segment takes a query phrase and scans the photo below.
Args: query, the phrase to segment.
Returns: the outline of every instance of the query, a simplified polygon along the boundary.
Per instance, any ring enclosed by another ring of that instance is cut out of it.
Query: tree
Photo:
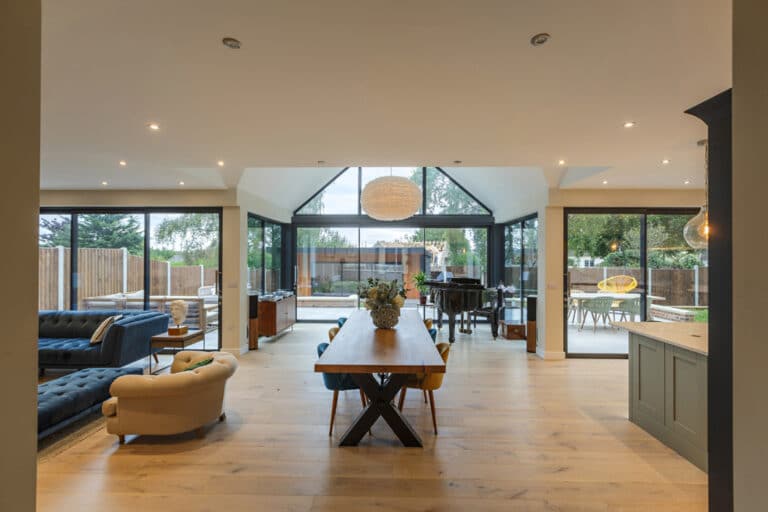
[[[136,215],[126,214],[79,214],[78,219],[78,248],[126,248],[131,255],[143,256],[144,246],[144,237],[143,226]],[[69,217],[50,217],[42,216],[40,223],[40,245],[48,247],[61,246],[70,246],[71,224]]]
[[[202,265],[210,267],[218,266],[219,229],[219,218],[216,214],[196,213],[189,213],[171,217],[166,217],[158,225],[155,231],[154,236],[157,243],[167,247],[160,247],[164,249],[177,247],[185,265]]]

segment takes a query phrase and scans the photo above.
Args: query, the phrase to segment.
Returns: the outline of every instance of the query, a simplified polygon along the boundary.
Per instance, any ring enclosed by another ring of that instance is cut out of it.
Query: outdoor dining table
[[[617,301],[621,301],[641,298],[641,294],[628,292],[627,293],[595,292],[572,291],[569,296],[569,300],[575,304],[576,308],[576,323],[580,325],[583,313],[582,301],[600,297],[609,297]],[[666,299],[663,297],[652,295],[647,295],[646,297],[649,302],[649,307],[654,300],[661,301]]]
[[[348,373],[367,397],[367,404],[341,438],[339,446],[356,446],[380,416],[385,420],[405,447],[422,447],[422,442],[418,434],[394,404],[393,399],[406,382],[408,375],[420,373],[444,373],[447,368],[436,348],[418,312],[414,310],[402,310],[399,322],[394,329],[376,329],[367,311],[357,311],[351,314],[330,345],[315,364],[315,372],[330,373]]]

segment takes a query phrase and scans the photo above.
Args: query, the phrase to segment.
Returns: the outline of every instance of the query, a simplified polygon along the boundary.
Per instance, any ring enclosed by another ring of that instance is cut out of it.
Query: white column
[[[166,295],[170,296],[172,294],[171,292],[172,286],[171,275],[171,271],[172,269],[170,261],[166,261],[167,269],[167,291]]]
[[[65,277],[65,264],[64,266],[65,252],[63,246],[57,246],[57,251],[58,255],[57,262],[57,309],[61,310],[65,310],[65,287],[64,283]]]
[[[128,253],[127,248],[122,248],[122,293],[128,293]]]
[[[699,307],[699,266],[695,264],[694,269],[694,305]]]
[[[200,287],[206,286],[205,285],[205,270],[203,265],[200,265]]]

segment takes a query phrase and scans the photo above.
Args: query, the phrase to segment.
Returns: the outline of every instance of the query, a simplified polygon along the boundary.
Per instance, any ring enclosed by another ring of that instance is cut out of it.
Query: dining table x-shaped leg
[[[367,405],[356,418],[341,438],[339,446],[356,446],[377,420],[382,416],[405,447],[422,447],[422,442],[419,436],[394,404],[395,395],[406,383],[409,374],[391,374],[379,383],[373,374],[353,373],[351,377],[367,397]]]

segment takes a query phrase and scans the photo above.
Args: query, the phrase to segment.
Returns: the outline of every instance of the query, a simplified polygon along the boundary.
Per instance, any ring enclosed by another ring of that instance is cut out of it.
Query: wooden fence
[[[708,305],[708,268],[704,267],[697,269],[649,269],[649,277],[646,283],[640,268],[605,267],[590,267],[588,268],[570,268],[568,272],[571,290],[597,291],[597,283],[607,277],[618,275],[629,275],[637,279],[639,286],[639,291],[645,291],[652,295],[662,297],[665,300],[653,300],[657,304],[675,306]]]
[[[78,303],[82,308],[84,298],[123,293],[132,293],[141,292],[144,288],[144,259],[140,256],[129,255],[125,249],[78,248]],[[39,252],[39,309],[69,309],[71,284],[70,279],[70,249],[61,247],[40,247]],[[200,266],[175,266],[168,262],[155,260],[150,260],[150,295],[197,296],[200,286],[215,285],[217,269]]]

